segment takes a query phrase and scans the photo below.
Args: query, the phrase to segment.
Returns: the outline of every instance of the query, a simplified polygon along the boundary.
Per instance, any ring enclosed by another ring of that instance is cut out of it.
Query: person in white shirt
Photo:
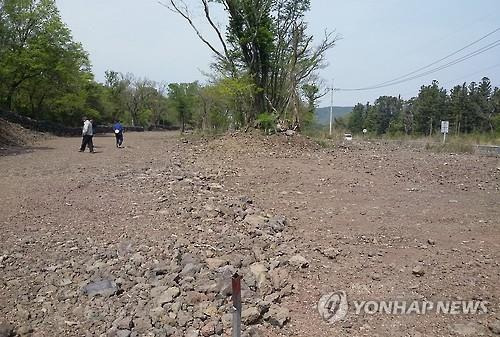
[[[91,153],[93,153],[94,152],[92,139],[93,135],[93,127],[91,121],[86,117],[83,118],[83,122],[82,137],[83,135],[81,147],[79,151],[84,152],[87,146],[87,144]]]

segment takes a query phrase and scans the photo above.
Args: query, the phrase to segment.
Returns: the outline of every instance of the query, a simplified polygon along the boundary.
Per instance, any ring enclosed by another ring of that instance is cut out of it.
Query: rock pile
[[[308,261],[295,252],[294,238],[288,229],[288,223],[284,216],[266,214],[254,205],[251,198],[230,196],[215,175],[187,171],[175,162],[167,169],[130,169],[119,174],[122,189],[150,191],[134,202],[125,222],[105,229],[96,226],[85,231],[69,226],[56,230],[45,227],[34,230],[9,249],[1,251],[2,288],[16,301],[7,304],[13,307],[7,320],[14,324],[18,335],[54,331],[54,335],[131,336],[210,336],[229,335],[231,331],[231,277],[237,272],[242,276],[243,328],[247,336],[257,336],[262,326],[281,328],[290,320],[289,310],[282,305],[282,299],[294,293],[294,285],[290,277],[290,270],[308,268]],[[109,184],[116,176],[95,184]],[[136,179],[127,179],[128,174]],[[30,247],[38,247],[30,252]]]

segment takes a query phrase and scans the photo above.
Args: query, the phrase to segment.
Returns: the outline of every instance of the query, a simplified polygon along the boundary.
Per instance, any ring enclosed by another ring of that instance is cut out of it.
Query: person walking
[[[117,148],[121,148],[123,141],[123,127],[120,122],[121,121],[116,121],[114,125],[113,124],[113,128],[116,140],[116,146]]]
[[[86,117],[83,118],[82,138],[82,142],[79,152],[84,152],[87,146],[88,146],[91,153],[93,153],[94,152],[92,139],[93,135],[93,127],[91,121]]]

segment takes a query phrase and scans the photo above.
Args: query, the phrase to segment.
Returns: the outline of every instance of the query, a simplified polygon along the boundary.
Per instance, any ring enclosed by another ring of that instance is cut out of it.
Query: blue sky
[[[465,1],[461,0],[311,0],[312,8],[307,17],[311,33],[319,39],[326,29],[335,31],[341,38],[327,54],[329,66],[321,70],[320,76],[329,84],[333,78],[335,87],[346,88],[357,88],[381,83],[420,68],[457,50],[500,27],[500,0]],[[89,53],[96,79],[103,82],[105,70],[110,69],[125,73],[130,72],[140,77],[147,77],[155,81],[186,82],[205,79],[203,72],[208,72],[212,54],[183,20],[153,0],[56,0],[63,19],[72,31],[75,39],[80,42]],[[490,77],[493,85],[500,86],[500,45],[480,55],[436,73],[411,81],[390,87],[367,91],[352,92],[340,91],[334,93],[334,105],[353,105],[358,102],[372,102],[381,95],[401,95],[405,98],[415,96],[420,86],[436,79],[446,88],[465,81],[478,81],[484,76]],[[458,57],[500,39],[500,30],[486,39],[450,59]],[[201,23],[201,9],[197,0],[187,0],[193,7],[193,14],[199,18],[201,28],[209,38],[214,39],[207,26]],[[329,104],[329,98],[324,98],[320,105],[325,106]],[[223,12],[217,14],[223,24]]]

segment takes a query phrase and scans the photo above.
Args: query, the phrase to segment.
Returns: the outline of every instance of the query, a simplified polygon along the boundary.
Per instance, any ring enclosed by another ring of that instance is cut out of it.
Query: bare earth
[[[78,153],[79,138],[56,138],[44,140],[28,151],[6,152],[0,159],[0,324],[15,331],[20,335],[47,336],[201,336],[229,335],[230,296],[220,288],[207,288],[236,270],[246,276],[244,307],[257,307],[256,317],[248,319],[246,336],[488,336],[500,333],[500,158],[460,154],[436,154],[423,150],[363,142],[323,149],[303,137],[231,135],[209,140],[179,137],[177,133],[126,133],[124,149],[115,149],[113,136],[95,137],[96,154]],[[422,314],[400,315],[355,313],[352,300],[399,300],[413,301],[462,300],[487,301],[487,314]],[[322,295],[345,290],[350,307],[344,320],[329,324],[318,314],[317,303]],[[113,293],[93,296],[84,290],[89,283],[105,279],[113,282]],[[286,228],[277,230],[267,228],[274,216],[286,216]],[[172,287],[181,290],[176,299],[158,300],[158,294]],[[270,316],[274,309],[285,309],[282,323]],[[296,265],[289,259],[300,254],[308,262]],[[263,280],[253,268],[257,265],[264,267]]]

